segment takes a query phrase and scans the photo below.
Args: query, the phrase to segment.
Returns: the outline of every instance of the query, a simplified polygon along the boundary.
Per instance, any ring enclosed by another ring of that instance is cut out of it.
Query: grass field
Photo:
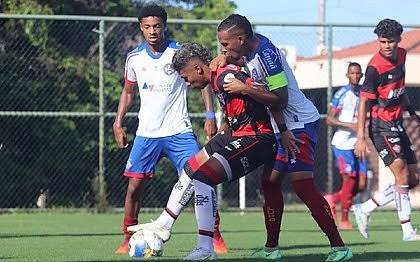
[[[53,212],[49,213],[6,214],[0,215],[0,261],[127,261],[131,260],[128,256],[113,254],[122,239],[120,231],[121,214],[60,213]],[[403,242],[396,212],[387,211],[374,213],[371,219],[371,238],[367,240],[363,239],[357,231],[342,232],[342,236],[353,251],[354,255],[353,261],[420,261],[420,242]],[[281,236],[282,261],[322,261],[330,249],[327,240],[314,223],[308,212],[285,212],[283,222],[283,230]],[[265,242],[265,232],[261,213],[253,212],[245,214],[222,212],[222,222],[221,227],[223,235],[230,249],[229,253],[219,257],[220,260],[233,261],[258,261],[246,258]],[[182,259],[194,246],[196,241],[196,224],[192,213],[184,213],[177,221],[172,238],[166,245],[163,257],[155,260],[165,261]],[[420,223],[420,212],[413,212],[412,219],[416,223]],[[155,218],[157,214],[145,214],[142,221],[147,221],[151,218]]]

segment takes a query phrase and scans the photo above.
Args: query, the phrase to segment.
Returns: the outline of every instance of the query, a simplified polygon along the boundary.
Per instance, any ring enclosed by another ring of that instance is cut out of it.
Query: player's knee
[[[213,187],[214,185],[214,184],[210,178],[210,175],[205,172],[204,171],[199,169],[193,175],[193,179],[194,179],[201,182]]]

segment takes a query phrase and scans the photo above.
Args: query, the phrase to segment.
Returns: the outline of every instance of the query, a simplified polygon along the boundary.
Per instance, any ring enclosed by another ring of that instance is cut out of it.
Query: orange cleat
[[[329,204],[332,215],[334,220],[336,221],[337,218],[336,209],[335,203],[333,201],[333,197],[330,193],[329,195],[325,195],[324,197],[328,204]]]
[[[128,241],[124,241],[121,245],[115,252],[115,254],[128,254],[129,250],[128,243]]]
[[[347,220],[348,221],[340,221],[339,229],[342,230],[352,230],[353,228],[351,222]]]
[[[225,243],[223,238],[221,237],[219,238],[213,238],[213,243],[214,251],[218,254],[226,254],[228,251],[228,249]]]

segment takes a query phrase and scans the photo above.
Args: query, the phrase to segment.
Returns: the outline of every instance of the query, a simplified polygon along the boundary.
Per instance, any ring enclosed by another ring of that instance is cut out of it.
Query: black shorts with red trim
[[[416,164],[417,162],[414,147],[411,143],[404,129],[398,131],[378,132],[370,131],[370,136],[377,151],[386,166],[389,166],[392,162],[398,158],[406,160],[407,164]]]
[[[208,142],[204,147],[208,155],[217,159],[223,166],[226,172],[228,181],[232,181],[241,177],[256,169],[258,167],[264,164],[272,165],[274,160],[275,146],[275,139],[273,134],[258,134],[255,136],[249,136],[233,137],[231,128],[226,131],[219,133]]]

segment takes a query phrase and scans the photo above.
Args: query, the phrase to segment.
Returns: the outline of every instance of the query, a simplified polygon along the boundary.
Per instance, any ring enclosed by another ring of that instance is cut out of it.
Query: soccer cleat
[[[332,247],[332,248],[327,257],[325,261],[351,261],[353,256],[352,252],[348,247],[342,246],[344,247]]]
[[[336,221],[337,218],[336,209],[335,203],[333,201],[333,196],[330,194],[326,195],[324,197],[328,204],[329,204],[332,215],[334,220]]]
[[[280,260],[281,258],[281,253],[278,247],[273,248],[269,248],[265,247],[259,250],[258,250],[251,255],[251,257],[256,258],[271,260]]]
[[[403,241],[420,241],[420,235],[418,234],[417,233],[417,229],[414,229],[409,236],[403,237]]]
[[[217,256],[215,252],[214,251],[205,249],[201,247],[197,247],[199,248],[194,249],[189,255],[184,258],[184,261],[196,261],[213,260],[217,260]]]
[[[351,230],[353,229],[352,226],[351,222],[347,220],[348,221],[340,221],[339,228],[341,230]]]
[[[369,215],[363,212],[361,208],[360,204],[356,204],[352,206],[352,210],[355,216],[356,224],[357,222],[358,229],[362,236],[367,239],[369,238],[368,229],[368,221]]]
[[[223,238],[221,237],[219,238],[213,238],[213,243],[214,251],[218,254],[226,254],[228,251],[228,249],[225,243]]]
[[[128,243],[127,241],[124,241],[121,245],[115,252],[115,254],[128,254],[129,250]]]
[[[140,230],[145,229],[149,230],[156,234],[161,238],[163,242],[165,242],[169,240],[171,236],[171,230],[163,227],[160,225],[155,222],[157,221],[150,220],[153,222],[148,223],[135,225],[127,227],[127,230],[132,233]]]

